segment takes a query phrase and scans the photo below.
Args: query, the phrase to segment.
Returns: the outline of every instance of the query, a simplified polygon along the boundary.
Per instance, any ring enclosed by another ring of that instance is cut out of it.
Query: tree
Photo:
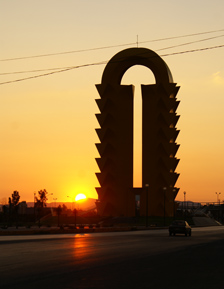
[[[14,209],[17,209],[19,204],[20,196],[18,191],[14,191],[12,195],[12,197],[11,202]]]
[[[16,228],[18,228],[18,212],[20,196],[18,191],[14,191],[11,198],[10,196],[9,199],[9,221],[11,221],[11,214],[14,213],[13,215],[16,216]]]
[[[36,200],[35,206],[38,207],[42,207],[40,208],[46,207],[46,203],[48,199],[47,197],[48,191],[47,193],[46,189],[38,191],[38,195],[40,196],[36,197],[35,198],[35,202]]]
[[[48,199],[47,197],[48,191],[47,193],[46,189],[45,189],[38,191],[38,195],[39,196],[35,197],[35,202],[34,206],[37,207],[38,215],[38,220],[39,218],[38,224],[39,222],[39,228],[40,226],[41,211],[42,211],[45,206],[46,208],[46,203]]]

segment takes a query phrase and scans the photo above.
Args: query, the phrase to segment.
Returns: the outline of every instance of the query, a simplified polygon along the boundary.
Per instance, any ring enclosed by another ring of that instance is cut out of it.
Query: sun
[[[83,200],[87,198],[84,194],[80,193],[81,194],[76,195],[75,200],[76,201]]]

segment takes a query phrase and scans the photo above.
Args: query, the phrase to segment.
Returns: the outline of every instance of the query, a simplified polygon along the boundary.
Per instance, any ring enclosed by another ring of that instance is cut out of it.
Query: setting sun
[[[75,197],[75,201],[83,200],[87,198],[86,197],[84,194],[81,193],[79,194]]]

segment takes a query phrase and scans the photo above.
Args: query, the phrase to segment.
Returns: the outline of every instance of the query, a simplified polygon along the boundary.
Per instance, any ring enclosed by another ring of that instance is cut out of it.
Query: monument
[[[96,159],[100,172],[96,173],[100,186],[96,190],[98,194],[97,209],[100,216],[172,216],[175,209],[175,198],[179,189],[174,187],[179,175],[175,171],[179,161],[175,156],[179,146],[176,141],[179,132],[176,128],[176,124],[179,118],[176,112],[179,102],[176,97],[179,88],[174,82],[170,71],[168,67],[161,57],[151,50],[144,48],[130,48],[117,53],[108,63],[103,72],[101,84],[96,85],[100,98],[96,100],[100,113],[96,115],[100,128],[96,129],[100,142],[96,144],[100,157]],[[141,65],[145,66],[151,70],[155,77],[155,84],[141,85],[142,99],[142,188],[133,188],[133,107],[134,89],[133,85],[121,85],[121,81],[124,74],[128,69],[135,65]]]

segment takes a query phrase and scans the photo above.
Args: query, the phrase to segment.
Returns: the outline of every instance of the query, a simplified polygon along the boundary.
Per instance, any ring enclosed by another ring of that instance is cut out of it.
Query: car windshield
[[[185,226],[185,221],[174,221],[172,224],[172,225],[179,226]]]

